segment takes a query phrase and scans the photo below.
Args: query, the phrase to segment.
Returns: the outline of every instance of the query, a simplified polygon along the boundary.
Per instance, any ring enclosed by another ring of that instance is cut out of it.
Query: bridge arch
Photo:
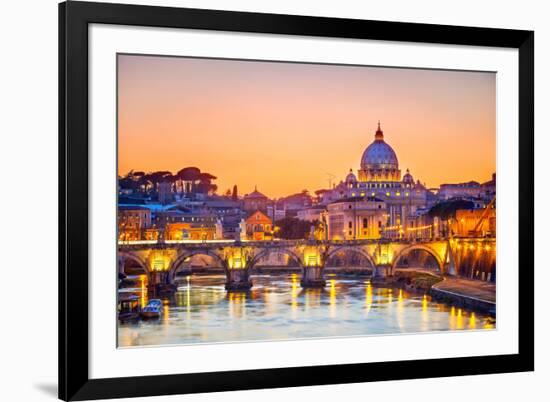
[[[119,270],[120,273],[125,273],[125,265],[126,261],[131,260],[135,262],[139,267],[143,269],[146,275],[149,276],[150,272],[148,268],[147,264],[144,260],[134,253],[128,252],[118,251],[119,265],[120,263]]]
[[[445,273],[445,266],[444,262],[440,257],[438,253],[430,247],[426,245],[420,244],[413,244],[400,250],[395,256],[391,265],[391,274],[392,276],[401,257],[408,255],[412,251],[419,250],[424,251],[431,255],[435,260],[437,264],[440,273]]]
[[[329,251],[325,258],[325,265],[331,257],[335,256],[339,252],[348,250],[359,254],[366,258],[366,259],[369,263],[371,267],[371,268],[375,268],[376,265],[372,256],[368,254],[365,250],[359,247],[353,246],[349,246],[345,245],[343,246],[339,246]]]
[[[293,260],[297,263],[300,268],[303,268],[304,264],[302,260],[299,255],[292,250],[288,248],[271,248],[267,247],[261,249],[258,253],[257,252],[249,263],[248,268],[250,270],[254,269],[256,265],[262,258],[267,256],[272,253],[276,253],[285,254],[289,256]]]
[[[178,256],[172,263],[169,270],[168,277],[168,282],[171,283],[174,281],[177,272],[183,262],[187,259],[196,255],[204,255],[209,256],[220,262],[220,264],[225,273],[227,269],[227,265],[222,257],[212,250],[206,249],[199,249],[185,252]]]

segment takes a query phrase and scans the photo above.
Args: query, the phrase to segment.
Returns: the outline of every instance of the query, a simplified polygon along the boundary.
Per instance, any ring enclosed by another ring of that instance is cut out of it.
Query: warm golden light
[[[330,286],[329,291],[329,302],[330,308],[329,313],[331,318],[337,317],[336,316],[336,281],[335,279],[331,279],[328,281]]]
[[[296,311],[298,306],[297,299],[299,290],[298,285],[299,287],[299,279],[298,277],[294,272],[291,276],[291,308],[294,314]]]
[[[366,309],[365,313],[368,314],[371,308],[373,301],[373,297],[372,286],[370,282],[370,281],[366,283],[366,287],[365,290],[366,294],[365,301]]]
[[[464,328],[463,317],[462,309],[459,308],[457,312],[456,319],[456,325],[457,329],[462,329]]]
[[[475,329],[476,327],[476,320],[475,313],[473,312],[471,312],[469,322],[469,326],[468,324],[469,329]]]

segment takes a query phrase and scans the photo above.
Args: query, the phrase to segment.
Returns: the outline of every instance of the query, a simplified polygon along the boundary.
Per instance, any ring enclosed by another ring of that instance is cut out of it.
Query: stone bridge
[[[261,260],[273,253],[285,254],[302,269],[301,286],[306,287],[321,287],[325,285],[324,268],[331,257],[341,252],[359,253],[367,261],[375,277],[391,276],[401,258],[416,250],[424,251],[433,257],[440,273],[454,275],[457,271],[458,256],[463,255],[463,250],[473,250],[485,254],[489,253],[495,255],[495,239],[477,238],[421,241],[369,240],[328,241],[291,240],[261,241],[140,241],[118,242],[118,256],[119,272],[124,272],[125,263],[129,260],[139,266],[147,273],[149,282],[152,286],[173,284],[177,273],[193,255],[208,255],[218,262],[226,274],[226,290],[248,290],[252,285],[250,275]]]

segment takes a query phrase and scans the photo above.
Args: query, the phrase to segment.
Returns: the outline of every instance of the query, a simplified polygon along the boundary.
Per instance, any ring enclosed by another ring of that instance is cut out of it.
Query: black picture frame
[[[534,371],[534,31],[376,21],[192,9],[70,1],[59,5],[59,398],[66,400],[82,400],[283,387],[511,372]],[[88,167],[88,27],[91,23],[298,35],[328,37],[515,48],[519,53],[519,131],[519,262],[519,342],[517,354],[320,366],[117,378],[89,379],[88,322],[88,282],[88,178],[90,173]]]

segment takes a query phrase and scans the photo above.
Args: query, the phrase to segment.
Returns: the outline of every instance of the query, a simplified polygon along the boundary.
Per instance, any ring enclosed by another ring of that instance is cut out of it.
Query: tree
[[[444,220],[455,217],[457,210],[462,209],[471,209],[474,207],[474,203],[471,201],[460,199],[453,200],[445,201],[440,202],[432,207],[428,213],[432,217],[438,217]]]
[[[233,201],[237,201],[238,200],[238,196],[237,185],[235,185],[233,186],[232,199]]]
[[[311,232],[311,227],[316,227],[319,222],[314,222],[304,221],[294,217],[288,217],[290,218],[285,218],[278,221],[275,224],[279,229],[277,233],[279,238],[286,239],[307,239]]]

